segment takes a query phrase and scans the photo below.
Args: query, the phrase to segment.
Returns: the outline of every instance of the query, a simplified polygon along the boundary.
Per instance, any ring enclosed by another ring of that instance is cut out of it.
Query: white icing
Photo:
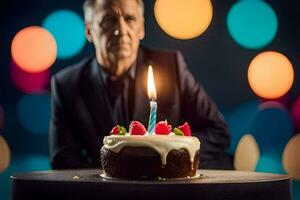
[[[188,151],[190,158],[192,164],[196,153],[200,148],[200,142],[197,137],[185,136],[178,136],[174,134],[166,135],[148,135],[150,134],[142,135],[129,135],[127,134],[123,136],[119,135],[112,135],[104,137],[103,143],[104,147],[116,153],[118,153],[122,148],[126,146],[135,147],[148,147],[153,149],[160,154],[161,160],[162,165],[166,165],[166,161],[168,153],[172,150],[186,149]]]

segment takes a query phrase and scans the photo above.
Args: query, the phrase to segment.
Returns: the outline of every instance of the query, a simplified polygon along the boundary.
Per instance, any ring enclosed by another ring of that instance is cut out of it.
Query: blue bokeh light
[[[226,112],[225,116],[231,136],[231,141],[229,151],[229,153],[233,155],[240,140],[245,134],[249,134],[250,132],[251,125],[255,115],[258,112],[259,102],[258,100],[256,100],[252,101],[246,102],[238,106],[231,111],[230,112]]]
[[[48,132],[49,123],[50,117],[50,97],[47,95],[24,95],[20,100],[18,104],[17,110],[18,112],[18,118],[22,126],[29,131],[33,133],[40,134],[47,134]]]
[[[272,154],[281,156],[285,146],[289,140],[292,136],[293,130],[292,125],[292,121],[290,117],[288,112],[284,109],[277,107],[268,107],[264,109],[261,109],[256,115],[251,126],[251,133],[255,138],[260,148],[262,154]]]
[[[85,32],[84,23],[81,17],[72,11],[66,10],[59,10],[52,13],[45,19],[43,23],[43,27],[50,31],[54,36],[57,43],[58,50],[57,54],[59,59],[66,59],[71,57],[77,54],[81,51],[84,46],[86,41],[85,36]]]
[[[278,28],[278,24],[277,17],[273,9],[268,4],[261,0],[243,0],[239,1],[232,6],[227,17],[227,26],[230,34],[235,41],[240,45],[244,47],[252,49],[256,49],[261,48],[269,44],[274,38],[276,34]]]
[[[19,155],[15,157],[14,157],[8,169],[0,174],[0,181],[1,185],[0,189],[1,199],[6,200],[7,198],[7,200],[11,199],[10,193],[11,189],[11,185],[10,176],[14,174],[33,171],[42,170],[48,170],[52,169],[50,167],[49,160],[48,156],[42,155]]]
[[[281,159],[281,155],[269,154],[264,154],[266,155],[261,155],[261,156],[257,164],[256,169],[257,172],[264,172],[273,173],[282,174],[286,174],[286,172],[284,170]]]
[[[299,200],[300,198],[300,181],[293,180],[292,185],[292,199],[295,200]]]

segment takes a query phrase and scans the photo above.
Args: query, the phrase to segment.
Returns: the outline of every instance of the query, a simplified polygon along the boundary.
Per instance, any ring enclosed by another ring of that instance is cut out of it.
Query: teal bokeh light
[[[29,131],[36,134],[47,134],[48,132],[49,123],[50,117],[50,97],[47,95],[24,95],[20,100],[18,104],[18,118],[22,126]]]
[[[225,113],[225,118],[228,125],[229,131],[231,134],[231,140],[229,149],[229,153],[233,155],[234,155],[237,146],[240,140],[245,134],[249,134],[252,122],[259,108],[259,101],[257,100],[252,100],[254,101],[249,101],[244,103]]]
[[[297,200],[300,199],[300,181],[293,180],[292,185],[292,198],[293,200]]]
[[[85,36],[85,32],[84,23],[81,17],[75,13],[71,11],[67,10],[60,10],[52,13],[45,19],[43,23],[43,27],[50,31],[54,36],[57,43],[58,50],[57,54],[59,59],[66,59],[71,57],[77,54],[81,51],[84,46],[86,41]]]
[[[266,155],[262,155],[259,160],[256,167],[256,171],[259,172],[277,173],[278,174],[286,174],[286,172],[284,170],[281,159],[281,155],[267,154]]]
[[[230,34],[235,41],[242,46],[248,48],[252,49],[256,49],[261,48],[267,45],[272,41],[276,34],[278,27],[278,23],[276,15],[273,9],[266,3],[261,0],[241,0],[234,4],[231,8],[227,17],[227,26]]]
[[[285,109],[277,107],[267,107],[262,109],[258,112],[257,112],[252,122],[250,132],[255,138],[259,146],[261,153],[264,154],[281,156],[286,145],[292,136],[293,130],[292,121],[289,114]]]
[[[3,172],[0,173],[0,199],[3,200],[7,200],[12,199],[11,194],[11,189],[12,191],[10,176],[14,174],[30,172],[32,171],[49,170],[51,169],[49,161],[49,157],[45,155],[32,155],[24,154],[18,155],[14,154],[12,158],[11,163],[7,170]]]

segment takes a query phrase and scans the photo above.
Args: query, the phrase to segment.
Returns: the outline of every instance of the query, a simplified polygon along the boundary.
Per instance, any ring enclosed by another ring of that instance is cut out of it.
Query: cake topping
[[[125,127],[119,125],[115,125],[117,126],[113,127],[110,133],[112,135],[125,135],[126,133],[127,132]]]
[[[186,136],[191,136],[191,130],[189,125],[188,122],[185,122],[185,123],[177,128]],[[176,132],[175,134],[177,135]]]
[[[175,127],[173,130],[173,132],[176,134],[174,135],[184,136],[184,133],[179,129]]]
[[[169,135],[167,134],[171,133],[172,129],[172,127],[170,124],[169,126],[167,120],[164,121],[161,121],[156,124],[155,129],[155,133],[159,135]]]
[[[174,135],[167,135],[169,136],[161,135],[147,135],[139,136],[135,135],[135,136],[131,135],[131,136],[127,135],[123,136],[115,135],[104,137],[103,141],[104,147],[116,153],[118,153],[122,148],[126,146],[137,147],[149,147],[153,149],[160,154],[162,166],[166,165],[168,153],[172,150],[186,149],[190,156],[191,163],[193,163],[196,152],[200,149],[200,141],[195,137],[181,137]]]
[[[143,124],[142,124],[138,121],[132,121],[129,128],[129,134],[132,135],[145,135],[146,131],[146,129]]]

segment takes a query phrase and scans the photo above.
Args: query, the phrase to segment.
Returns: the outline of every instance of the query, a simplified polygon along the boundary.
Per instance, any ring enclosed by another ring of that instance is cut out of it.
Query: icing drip
[[[122,148],[126,146],[135,147],[148,147],[153,149],[160,154],[161,160],[162,165],[166,165],[166,161],[168,153],[172,150],[178,150],[182,148],[187,150],[189,154],[191,163],[193,164],[196,151],[200,149],[200,142],[197,137],[177,136],[172,134],[170,135],[127,135],[123,136],[117,135],[106,136],[103,141],[104,147],[116,153],[118,153]]]

